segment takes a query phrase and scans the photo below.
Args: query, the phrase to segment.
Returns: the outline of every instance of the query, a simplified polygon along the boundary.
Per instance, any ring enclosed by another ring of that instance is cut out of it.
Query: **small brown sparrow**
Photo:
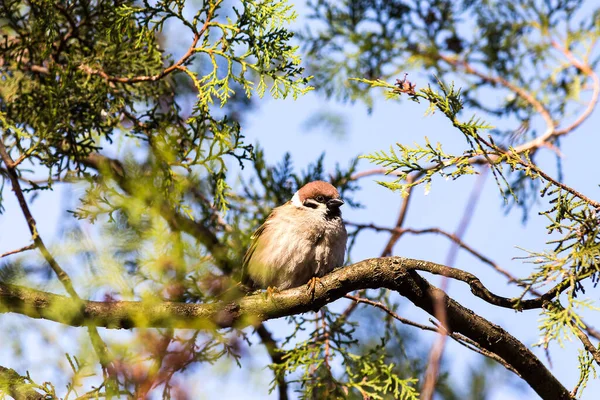
[[[242,283],[253,287],[262,288],[286,289],[303,285],[311,281],[314,289],[317,279],[343,264],[345,256],[347,233],[341,217],[340,207],[344,203],[335,187],[323,181],[314,181],[307,184],[295,193],[291,200],[272,211],[266,221],[252,236],[252,242],[244,257]]]

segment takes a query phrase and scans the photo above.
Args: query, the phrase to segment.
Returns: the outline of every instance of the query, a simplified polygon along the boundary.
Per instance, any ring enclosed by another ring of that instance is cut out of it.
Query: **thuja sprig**
[[[443,153],[440,145],[434,147],[430,145],[410,147],[397,143],[398,152],[392,148],[389,153],[380,151],[363,157],[387,168],[388,173],[398,176],[396,181],[379,183],[393,190],[400,190],[404,195],[413,186],[424,183],[429,186],[433,175],[456,178],[473,172],[472,164],[485,163],[491,167],[499,187],[503,187],[516,198],[503,174],[503,167],[512,172],[519,172],[524,179],[543,184],[539,197],[549,197],[549,209],[540,213],[549,219],[548,233],[561,235],[548,242],[554,250],[542,252],[530,252],[524,259],[536,266],[535,271],[520,281],[526,289],[521,296],[526,295],[531,288],[541,285],[551,284],[563,287],[565,298],[564,306],[557,302],[547,304],[544,309],[540,327],[542,338],[539,344],[546,348],[552,340],[562,344],[563,340],[577,334],[579,330],[585,328],[579,315],[580,309],[596,309],[592,301],[579,299],[578,294],[585,293],[584,281],[590,278],[594,286],[598,283],[600,268],[600,219],[597,214],[600,209],[600,203],[552,178],[532,161],[528,149],[520,152],[513,148],[503,148],[495,144],[491,138],[483,138],[479,132],[492,127],[475,117],[464,123],[457,117],[463,108],[460,91],[438,80],[439,91],[433,90],[430,86],[417,92],[415,85],[404,79],[392,84],[379,80],[356,79],[373,87],[386,89],[386,98],[396,99],[404,95],[417,102],[426,101],[429,106],[426,113],[442,112],[463,135],[469,147],[462,155],[454,156]],[[408,180],[409,173],[416,179]],[[587,371],[581,364],[582,371]]]
[[[460,90],[456,90],[453,85],[446,85],[438,80],[440,92],[433,90],[430,86],[417,92],[415,84],[405,79],[397,80],[395,84],[391,84],[382,80],[354,79],[367,84],[374,88],[386,88],[385,96],[389,99],[397,99],[404,95],[417,102],[424,100],[429,104],[426,114],[431,114],[440,110],[464,136],[470,148],[459,155],[452,155],[442,151],[442,145],[438,143],[434,148],[427,139],[425,146],[417,145],[413,148],[402,144],[397,144],[400,156],[392,148],[389,154],[382,151],[361,157],[368,159],[377,164],[388,168],[387,173],[397,175],[397,179],[391,182],[378,182],[393,190],[398,190],[405,196],[411,187],[421,184],[426,184],[426,191],[429,191],[433,176],[439,175],[447,179],[455,179],[461,176],[476,173],[472,165],[472,159],[480,157],[489,162],[499,187],[511,188],[503,175],[499,162],[503,152],[491,140],[487,141],[479,135],[479,131],[491,129],[490,125],[474,116],[466,122],[459,121],[458,115],[463,108]],[[418,178],[411,182],[405,181],[409,174],[416,174]]]

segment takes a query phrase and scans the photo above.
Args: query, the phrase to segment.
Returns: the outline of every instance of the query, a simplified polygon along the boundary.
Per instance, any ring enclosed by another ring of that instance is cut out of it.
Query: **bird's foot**
[[[320,278],[316,276],[313,276],[307,283],[307,289],[313,299],[315,296],[317,283],[324,287],[324,284],[322,283]]]
[[[281,290],[280,289],[276,287],[268,286],[266,290],[266,296],[267,298],[271,298],[274,294],[280,293]]]

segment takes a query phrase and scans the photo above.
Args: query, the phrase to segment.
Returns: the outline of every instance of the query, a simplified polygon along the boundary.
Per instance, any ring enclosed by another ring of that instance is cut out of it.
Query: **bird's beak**
[[[329,209],[334,208],[338,208],[345,203],[344,202],[342,199],[330,199],[326,204]]]

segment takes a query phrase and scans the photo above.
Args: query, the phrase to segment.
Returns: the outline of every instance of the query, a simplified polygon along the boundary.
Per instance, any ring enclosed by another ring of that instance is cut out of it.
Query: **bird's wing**
[[[275,212],[271,212],[266,221],[255,231],[251,237],[251,243],[244,256],[242,264],[242,272],[241,283],[253,289],[254,283],[248,273],[248,266],[255,251],[258,245],[258,239],[264,232],[266,230],[270,220],[274,217]]]

